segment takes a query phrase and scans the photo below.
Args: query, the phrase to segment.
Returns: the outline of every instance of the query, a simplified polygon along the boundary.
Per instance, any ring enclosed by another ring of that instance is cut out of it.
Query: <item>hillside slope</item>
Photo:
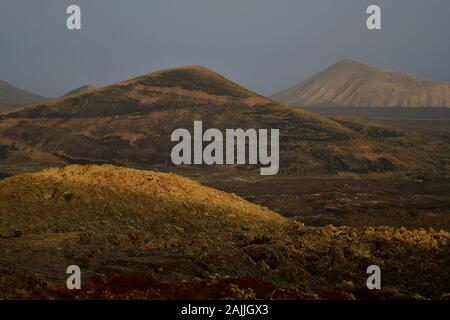
[[[62,96],[62,97],[66,97],[79,94],[84,93],[90,90],[95,89],[95,87],[90,85],[85,85],[70,91],[63,95]]]
[[[249,225],[256,230],[260,224],[270,229],[269,225],[277,225],[285,221],[277,214],[232,195],[203,186],[197,182],[172,174],[113,167],[109,165],[99,166],[81,166],[74,165],[59,169],[54,168],[31,174],[24,174],[0,181],[0,209],[2,221],[8,221],[0,226],[0,235],[12,235],[18,230],[24,235],[49,232],[71,232],[83,230],[100,233],[107,232],[128,232],[131,224],[135,232],[151,232],[153,236],[160,232],[174,239],[173,230],[165,230],[164,224],[178,224],[188,228],[182,233],[188,236],[194,233],[207,232],[209,228],[221,229],[221,233],[226,234],[228,227],[238,229],[243,225]],[[222,234],[215,232],[218,237]]]
[[[16,87],[4,81],[0,81],[0,112],[3,112],[9,110],[14,106],[29,104],[39,102],[46,99],[38,95],[30,93],[22,89]]]
[[[396,298],[413,297],[417,294],[427,297],[438,298],[449,290],[448,273],[450,235],[446,232],[381,228],[362,228],[336,227],[312,228],[282,217],[276,213],[248,202],[236,196],[205,187],[196,182],[175,175],[106,166],[69,166],[62,169],[49,169],[38,173],[21,175],[0,181],[0,297],[24,297],[31,288],[39,296],[45,296],[43,278],[63,287],[67,276],[65,272],[68,265],[77,264],[82,268],[84,282],[94,275],[105,276],[116,273],[126,276],[141,273],[173,286],[196,280],[197,292],[208,292],[213,285],[231,278],[247,279],[242,284],[247,293],[267,291],[266,299],[277,292],[282,295],[285,287],[298,297],[308,298],[337,296],[350,298],[354,295],[363,298],[370,294],[365,287],[367,266],[374,264],[381,266],[383,271],[383,284],[388,289],[373,296]],[[124,290],[134,291],[130,297],[168,297],[157,291],[156,283],[140,276],[141,281],[128,283]],[[23,289],[22,284],[8,285],[16,273],[20,276],[24,271],[40,275]],[[84,287],[78,294],[93,298],[98,294],[107,298],[120,293],[110,284],[103,293]],[[196,296],[193,292],[187,298]]]
[[[352,60],[344,60],[321,72],[300,84],[272,96],[274,100],[287,105],[300,107],[327,106],[368,107],[450,107],[450,83],[441,81],[434,81],[397,73],[392,71],[371,66]]]
[[[399,131],[393,133],[387,130],[375,139],[334,120],[300,110],[286,107],[245,89],[214,72],[202,67],[195,66],[164,70],[80,94],[49,101],[0,116],[0,144],[4,154],[0,161],[0,172],[9,173],[31,171],[36,168],[69,163],[107,163],[144,168],[152,166],[171,166],[170,152],[174,145],[170,138],[172,131],[178,128],[186,128],[192,132],[194,120],[202,120],[204,128],[232,129],[239,128],[275,128],[280,129],[280,173],[292,174],[332,173],[341,171],[362,172],[378,172],[415,169],[442,170],[447,165],[442,160],[442,154],[447,152],[444,145],[432,139],[416,135],[412,141],[409,135]]]

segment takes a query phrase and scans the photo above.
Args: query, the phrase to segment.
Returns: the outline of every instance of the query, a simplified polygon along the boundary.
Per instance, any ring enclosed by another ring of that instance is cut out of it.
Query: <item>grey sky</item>
[[[353,58],[367,63],[429,78],[450,81],[450,0],[208,0],[0,0],[0,78],[30,91],[49,97],[57,96],[85,84],[100,85],[119,81],[166,67],[201,64],[221,73],[249,89],[268,95],[299,82],[340,59]],[[66,7],[71,4],[79,4],[82,10],[82,31],[68,31],[65,26]],[[369,4],[381,5],[383,30],[374,32],[365,28],[366,9]]]

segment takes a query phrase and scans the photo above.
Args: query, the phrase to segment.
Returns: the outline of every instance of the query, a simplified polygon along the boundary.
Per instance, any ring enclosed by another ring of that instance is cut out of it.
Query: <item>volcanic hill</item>
[[[191,66],[160,71],[108,86],[38,104],[5,114],[0,115],[0,172],[4,175],[34,171],[51,166],[61,166],[67,164],[107,163],[140,168],[149,168],[153,166],[171,166],[170,154],[173,144],[170,139],[172,131],[178,128],[185,128],[192,131],[194,120],[202,120],[204,128],[217,128],[221,130],[228,128],[279,128],[280,132],[281,173],[294,174],[305,174],[346,172],[379,172],[418,169],[443,170],[448,165],[443,160],[448,151],[443,144],[430,138],[390,128],[357,123],[352,120],[337,121],[311,113],[286,107],[243,88],[211,70],[198,66]]]
[[[375,67],[352,60],[343,60],[303,82],[293,87],[272,96],[274,100],[287,105],[299,107],[329,106],[358,107],[450,107],[450,82],[428,80]]]

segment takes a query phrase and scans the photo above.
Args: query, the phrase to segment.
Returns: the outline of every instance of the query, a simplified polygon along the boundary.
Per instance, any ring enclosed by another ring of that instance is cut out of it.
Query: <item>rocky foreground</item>
[[[126,299],[130,298],[161,299],[194,298],[358,299],[446,298],[450,292],[450,235],[447,231],[394,229],[388,227],[360,228],[326,226],[321,228],[308,227],[296,221],[285,218],[270,210],[248,202],[234,195],[212,189],[178,175],[105,166],[70,166],[60,169],[49,169],[33,174],[24,174],[0,181],[0,298],[33,298]],[[65,289],[66,267],[75,263],[82,269],[83,286],[81,291],[71,292]],[[366,287],[366,267],[374,264],[380,266],[382,273],[382,291],[369,291]]]

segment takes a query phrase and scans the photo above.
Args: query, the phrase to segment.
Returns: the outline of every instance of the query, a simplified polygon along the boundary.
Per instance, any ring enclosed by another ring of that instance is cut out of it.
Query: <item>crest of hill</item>
[[[95,233],[126,232],[131,229],[137,232],[150,232],[157,234],[164,231],[168,225],[184,230],[183,234],[190,235],[194,233],[211,231],[215,234],[233,232],[245,225],[251,225],[253,229],[268,228],[284,223],[285,219],[268,209],[250,203],[237,196],[206,187],[197,182],[172,174],[121,168],[108,165],[92,165],[84,166],[72,165],[64,168],[50,168],[37,173],[19,175],[0,181],[0,220],[4,222],[0,226],[0,234],[11,235],[18,229],[23,235],[42,233],[91,231]]]
[[[81,92],[73,92],[59,99],[52,100],[42,104],[32,106],[11,114],[12,117],[75,117],[112,116],[132,114],[142,114],[162,108],[173,108],[191,106],[196,106],[200,104],[224,104],[228,102],[240,102],[248,104],[273,104],[272,101],[243,88],[219,74],[201,66],[188,66],[162,70],[97,89],[82,90]]]
[[[435,81],[398,73],[393,71],[375,67],[353,60],[343,60],[305,81],[300,84],[272,96],[275,101],[292,106],[303,106],[307,107],[320,106],[372,107],[450,107],[450,83],[441,81]]]
[[[7,111],[15,106],[29,104],[39,102],[46,99],[36,94],[33,94],[22,89],[16,87],[4,81],[0,81],[0,112]]]

